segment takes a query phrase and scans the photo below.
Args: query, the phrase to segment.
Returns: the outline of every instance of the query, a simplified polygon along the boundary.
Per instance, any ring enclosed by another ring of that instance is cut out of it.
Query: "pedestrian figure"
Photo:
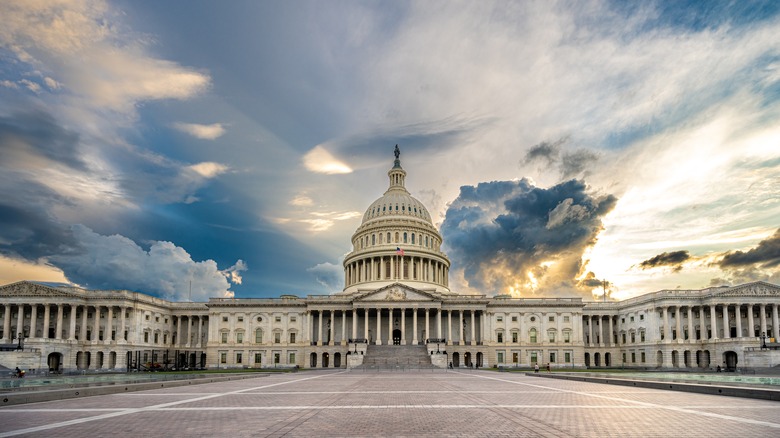
[[[539,372],[539,366],[537,362],[534,366],[534,370],[536,374],[537,373]]]
[[[546,367],[547,372],[550,373],[551,371],[551,365],[549,362]]]

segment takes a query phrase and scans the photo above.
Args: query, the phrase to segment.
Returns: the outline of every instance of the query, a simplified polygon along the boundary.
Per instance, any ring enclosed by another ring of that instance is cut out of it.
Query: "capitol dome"
[[[344,259],[345,285],[343,293],[348,293],[379,288],[394,283],[402,283],[418,289],[449,293],[447,278],[450,264],[447,257],[440,249],[442,241],[441,235],[433,224],[430,214],[424,205],[410,194],[405,186],[406,171],[400,165],[400,150],[396,145],[394,166],[388,171],[389,186],[385,193],[367,208],[360,226],[352,236],[353,250]]]

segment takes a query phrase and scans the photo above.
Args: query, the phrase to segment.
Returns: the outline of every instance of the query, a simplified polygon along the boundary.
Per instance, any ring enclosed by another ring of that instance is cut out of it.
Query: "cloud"
[[[323,147],[318,145],[303,156],[303,165],[310,171],[318,173],[331,174],[342,174],[351,173],[352,169],[348,165],[337,159]]]
[[[476,186],[463,186],[457,199],[449,206],[441,230],[454,270],[463,270],[463,277],[467,283],[465,287],[485,293],[508,293],[524,295],[538,293],[565,295],[589,294],[576,279],[585,275],[583,257],[586,250],[594,245],[603,228],[602,218],[615,207],[617,200],[613,195],[597,196],[589,193],[584,181],[571,180],[546,189],[537,187],[528,178],[517,181],[498,181],[481,183]]]
[[[315,276],[315,280],[329,291],[340,291],[343,287],[343,280],[344,274],[342,266],[336,265],[327,262],[323,263],[320,263],[312,267],[306,269]]]
[[[674,272],[679,272],[682,268],[684,262],[691,260],[691,256],[687,250],[677,250],[679,251],[668,252],[664,252],[642,262],[638,265],[642,269],[649,269],[661,266],[668,266],[672,267]]]
[[[204,162],[189,166],[189,168],[201,176],[205,178],[213,178],[230,170],[228,166],[218,163],[212,162]]]
[[[308,196],[304,194],[298,194],[289,202],[291,205],[298,206],[312,206],[313,204],[313,200]]]
[[[174,128],[180,131],[200,139],[204,139],[213,140],[223,135],[226,131],[224,127],[221,123],[217,123],[208,125],[187,123],[174,123]]]
[[[73,225],[70,230],[77,244],[66,250],[48,257],[49,262],[62,270],[69,281],[91,289],[128,289],[162,297],[166,299],[186,301],[191,297],[193,301],[202,301],[212,297],[222,297],[228,293],[231,281],[239,285],[241,280],[239,272],[247,270],[246,265],[240,260],[234,265],[221,271],[214,260],[194,261],[185,249],[177,246],[171,242],[161,241],[152,242],[147,251],[123,235],[103,236],[82,225]]]
[[[723,269],[745,268],[750,267],[776,270],[780,265],[780,228],[773,235],[759,242],[757,246],[747,251],[735,251],[724,254],[718,265]]]

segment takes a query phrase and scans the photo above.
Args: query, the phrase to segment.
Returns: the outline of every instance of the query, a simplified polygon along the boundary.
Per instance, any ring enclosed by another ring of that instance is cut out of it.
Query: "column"
[[[425,335],[426,339],[430,338],[430,333],[429,314],[429,308],[425,308]]]
[[[99,306],[95,306],[94,309],[93,327],[91,341],[96,343],[99,339],[99,323],[100,315]]]
[[[662,314],[663,332],[664,338],[663,343],[667,343],[671,342],[671,331],[668,310],[668,306],[664,306],[662,309]]]
[[[475,334],[475,318],[474,309],[470,310],[471,318],[471,331],[470,329],[471,334],[470,345],[476,345]]]
[[[17,324],[16,335],[17,337],[21,336],[24,337],[24,323],[23,325],[24,319],[24,304],[21,304],[17,306]]]
[[[118,335],[118,339],[123,342],[126,342],[125,335],[124,335],[126,328],[126,314],[128,310],[124,307],[120,307],[120,330]]]
[[[447,345],[452,345],[452,310],[448,310],[448,328]]]
[[[401,308],[401,345],[405,345],[407,344],[405,334],[405,308]]]
[[[107,314],[107,318],[104,331],[104,341],[114,341],[114,338],[112,337],[113,327],[113,306],[108,306]]]
[[[192,323],[192,316],[188,314],[187,319],[187,327],[186,342],[185,346],[187,347],[191,347]],[[232,325],[232,320],[231,323]]]
[[[306,341],[311,345],[311,342],[314,341],[315,334],[314,332],[312,310],[306,310],[306,329],[307,337]]]
[[[4,326],[3,335],[3,343],[11,343],[12,340],[10,335],[11,333],[11,304],[7,302],[4,306],[4,321],[3,328]]]
[[[608,325],[609,333],[609,345],[614,348],[614,340],[615,336],[614,331],[614,324],[613,319],[614,319],[612,315],[610,315],[609,318],[609,327]],[[562,336],[561,330],[559,328],[558,332],[558,336]],[[561,316],[557,316],[557,321],[559,321]]]
[[[681,321],[682,317],[681,312],[681,307],[676,305],[675,310],[675,323],[676,339],[677,343],[681,343],[682,342],[684,337],[682,332],[681,329]]]
[[[88,307],[86,306],[82,306],[82,314],[80,330],[80,334],[78,338],[79,341],[83,342],[86,340],[87,328]]]
[[[759,304],[760,318],[760,331],[762,334],[766,334],[767,330],[766,309],[766,304]]]
[[[755,326],[753,310],[753,304],[748,304],[747,306],[748,322],[749,327],[748,328],[748,337],[750,338],[754,338],[755,336]]]
[[[441,319],[442,310],[443,309],[439,308],[435,310],[437,311],[436,316],[437,329],[436,336],[437,338],[441,338],[443,337],[442,332],[442,317]]]
[[[328,313],[330,322],[328,330],[329,334],[329,338],[328,345],[334,345],[335,331],[335,324],[336,322],[335,317],[335,313],[333,310],[329,310]]]
[[[393,315],[394,311],[393,308],[389,308],[388,311],[389,315],[388,322],[388,340],[387,345],[393,345]]]
[[[418,310],[416,307],[412,309],[413,315],[413,345],[419,345],[418,334],[417,322],[418,318]]]
[[[589,339],[589,346],[593,347],[594,346],[594,342],[592,326],[592,321],[593,317],[590,315],[588,315],[587,318],[588,331]]]
[[[729,316],[729,312],[728,310],[729,306],[727,303],[723,305],[723,319],[724,339],[730,339],[730,329]]]
[[[688,322],[688,327],[689,339],[688,337],[689,342],[695,340],[695,332],[694,328],[693,317],[692,306],[688,306],[687,312]],[[692,358],[692,363],[695,363],[695,358]],[[695,351],[692,351],[691,354],[695,354]]]
[[[365,339],[367,343],[369,339],[369,309],[365,307],[364,312],[364,339]]]
[[[54,333],[54,339],[62,339],[62,314],[65,306],[61,304],[57,304],[57,321],[54,327],[55,332]]]
[[[772,312],[773,330],[774,332],[773,337],[775,338],[775,342],[780,342],[780,331],[778,309],[778,304],[774,304],[772,308]]]
[[[178,346],[182,345],[182,341],[181,320],[181,316],[176,316],[176,341],[173,345]]]
[[[72,304],[70,306],[70,332],[68,335],[68,340],[71,341],[75,341],[76,339],[76,306]]]
[[[736,338],[742,338],[743,336],[742,332],[741,305],[737,304],[735,307],[736,328],[737,334]]]
[[[718,339],[717,328],[716,314],[715,309],[716,311],[716,305],[712,304],[710,306],[710,317],[711,325],[712,339]]]
[[[382,345],[381,338],[381,309],[377,307],[376,312],[377,313],[376,320],[377,326],[376,341],[376,345]]]
[[[395,258],[397,257],[390,257],[390,266],[391,270],[389,279],[394,279],[396,278],[395,273]]]
[[[197,348],[203,348],[202,341],[203,338],[202,333],[204,322],[204,315],[200,315],[199,317],[198,315],[198,338],[196,344]]]
[[[323,344],[322,339],[323,339],[322,335],[323,333],[322,329],[323,319],[322,314],[323,316],[323,311],[319,310],[321,311],[318,311],[318,327],[317,346],[322,346]]]
[[[45,303],[44,308],[44,317],[42,333],[42,338],[47,338],[49,337],[50,317],[51,316],[50,311],[50,305]]]
[[[604,347],[605,345],[604,333],[603,326],[603,316],[601,315],[599,316],[598,317],[599,329],[599,333],[600,337],[599,342],[600,347]],[[546,330],[542,330],[545,332],[540,335],[546,337]],[[545,318],[543,318],[543,322],[547,322]]]
[[[346,340],[347,342],[346,335],[347,315],[347,314],[346,310],[342,310],[342,322],[341,341],[341,345],[346,345]]]
[[[352,311],[352,338],[355,339],[357,338],[357,310],[353,308]]]
[[[37,304],[32,304],[31,307],[30,327],[30,331],[28,335],[28,337],[33,338],[37,337],[36,329],[37,327]]]

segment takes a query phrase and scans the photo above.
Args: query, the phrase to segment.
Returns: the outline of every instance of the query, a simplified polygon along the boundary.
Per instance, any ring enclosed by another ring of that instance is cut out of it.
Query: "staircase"
[[[424,345],[368,345],[363,364],[360,368],[367,369],[381,369],[402,368],[406,369],[433,368],[430,358]]]

